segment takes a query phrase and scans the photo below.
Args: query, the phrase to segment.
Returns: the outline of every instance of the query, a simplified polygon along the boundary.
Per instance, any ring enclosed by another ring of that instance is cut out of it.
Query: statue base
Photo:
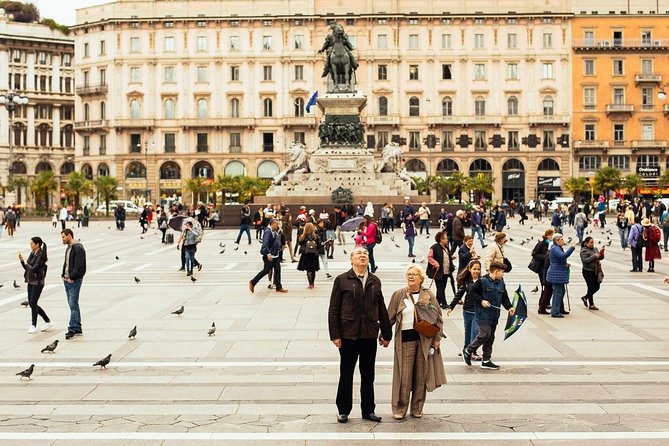
[[[310,171],[314,173],[334,173],[354,172],[365,173],[374,172],[374,157],[372,153],[363,147],[347,147],[327,146],[318,148],[318,150],[311,154],[309,162]]]

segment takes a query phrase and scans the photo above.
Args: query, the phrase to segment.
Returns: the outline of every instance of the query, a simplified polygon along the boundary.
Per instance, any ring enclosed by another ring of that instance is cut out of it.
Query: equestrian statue
[[[327,37],[322,47],[317,53],[326,52],[326,61],[322,77],[330,76],[332,80],[332,92],[350,92],[354,91],[354,73],[358,66],[352,53],[353,47],[342,26],[336,23],[330,25],[331,32]]]

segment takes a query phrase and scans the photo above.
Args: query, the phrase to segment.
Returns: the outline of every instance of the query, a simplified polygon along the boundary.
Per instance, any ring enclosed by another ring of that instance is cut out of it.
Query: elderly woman
[[[495,235],[495,243],[490,249],[486,257],[485,262],[486,271],[489,271],[490,265],[495,262],[505,263],[506,265],[504,252],[503,247],[507,241],[506,234],[503,232],[497,232]],[[508,266],[511,264],[507,265],[507,273],[509,270]]]
[[[474,238],[470,235],[466,235],[464,238],[464,243],[460,247],[458,251],[458,258],[459,260],[457,274],[458,275],[468,266],[471,261],[479,258],[479,257],[475,250],[474,245]]]
[[[564,251],[565,240],[562,234],[556,233],[553,237],[553,244],[549,251],[549,257],[550,265],[547,272],[546,281],[552,284],[553,290],[551,309],[551,316],[555,318],[563,318],[565,314],[570,314],[564,310],[563,299],[565,292],[565,287],[569,282],[569,265],[566,261],[574,251],[577,242],[572,242],[570,248]]]
[[[398,290],[392,295],[388,309],[391,325],[395,323],[394,348],[394,364],[391,401],[394,419],[400,420],[405,417],[410,406],[411,417],[422,418],[426,391],[432,391],[446,383],[445,373],[440,348],[443,326],[441,312],[438,307],[438,303],[433,293],[422,286],[426,276],[422,268],[411,263],[406,270],[407,286]],[[414,330],[416,304],[426,305],[436,313],[439,332],[432,338],[428,338]]]

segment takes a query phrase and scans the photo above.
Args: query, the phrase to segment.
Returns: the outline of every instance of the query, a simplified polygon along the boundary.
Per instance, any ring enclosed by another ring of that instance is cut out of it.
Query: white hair
[[[424,269],[419,265],[413,263],[409,263],[405,269],[405,275],[412,269],[413,269],[418,273],[421,278],[421,284],[426,278],[426,274]]]

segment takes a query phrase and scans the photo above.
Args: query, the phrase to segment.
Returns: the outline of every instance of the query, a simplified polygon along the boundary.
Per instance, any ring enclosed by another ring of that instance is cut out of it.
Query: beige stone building
[[[6,107],[0,105],[0,181],[6,186],[11,165],[14,178],[22,178],[26,184],[40,171],[51,169],[62,184],[70,172],[74,171],[74,73],[73,62],[74,44],[73,39],[58,31],[36,23],[17,23],[0,9],[0,95],[6,96],[10,93],[16,93],[28,98],[28,105],[18,105],[12,117],[10,130],[10,116]],[[24,203],[31,200],[25,185],[6,195],[5,205]],[[56,191],[49,201],[50,205],[58,200],[60,191]]]
[[[320,111],[304,112],[304,105],[315,90],[324,93],[323,58],[317,54],[328,32],[327,24],[334,19],[343,25],[354,47],[358,63],[357,84],[369,100],[364,113],[368,145],[379,151],[387,141],[403,141],[405,167],[417,175],[446,174],[458,170],[467,175],[489,174],[495,176],[495,198],[529,199],[559,191],[560,182],[570,175],[571,40],[570,7],[566,1],[426,1],[269,1],[213,1],[119,0],[114,3],[78,10],[75,32],[77,93],[76,108],[77,167],[93,176],[109,172],[121,180],[124,197],[143,196],[148,190],[152,200],[180,195],[183,178],[229,174],[272,177],[284,166],[288,146],[297,139],[315,150]],[[439,139],[436,147],[428,147],[425,140],[429,134]]]

